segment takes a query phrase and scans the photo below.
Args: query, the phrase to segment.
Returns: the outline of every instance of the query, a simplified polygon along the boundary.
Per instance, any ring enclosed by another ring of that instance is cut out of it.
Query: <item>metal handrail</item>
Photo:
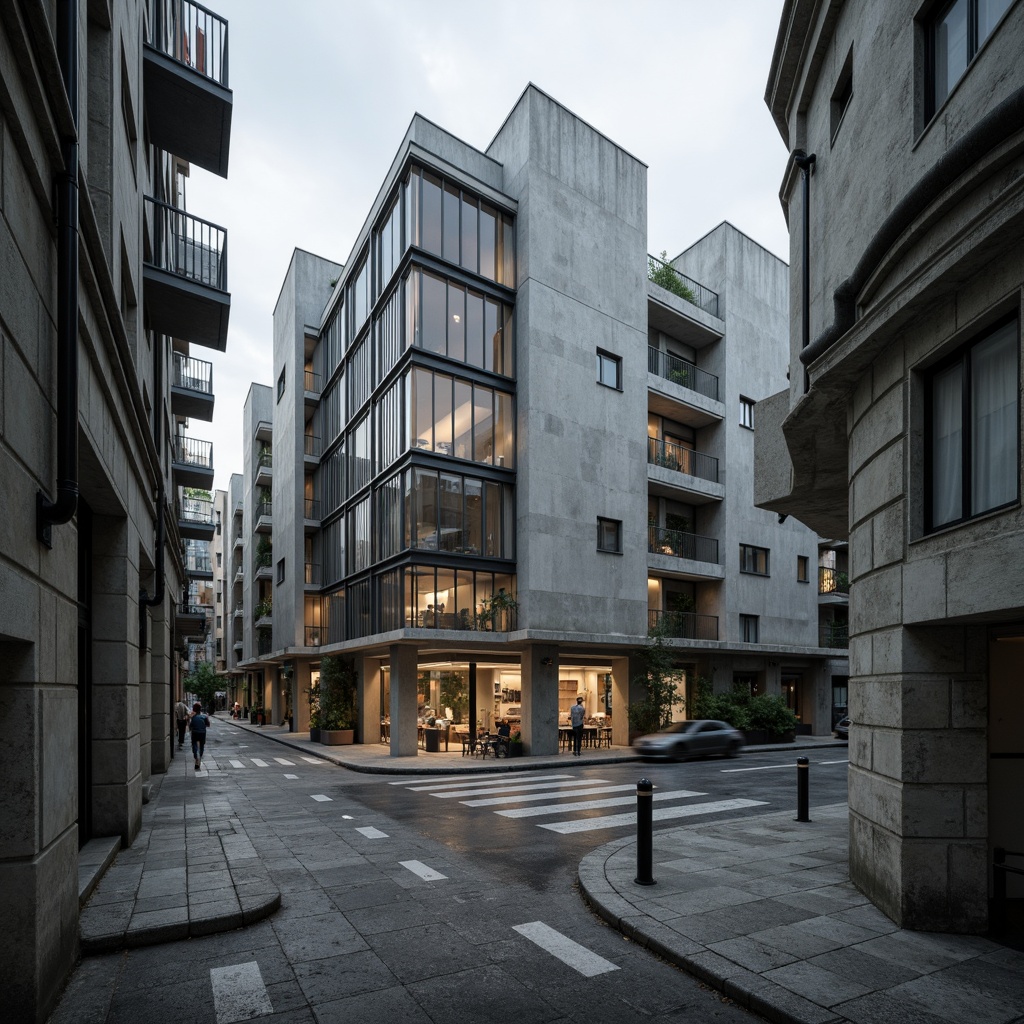
[[[648,550],[652,553],[664,554],[712,564],[719,564],[718,545],[717,538],[706,537],[692,533],[651,526],[648,526]]]
[[[152,217],[153,256],[151,264],[157,268],[226,293],[227,287],[227,230],[219,226],[155,198],[146,195],[147,218]]]
[[[321,585],[321,567],[319,563],[309,562],[304,563],[305,570],[304,583],[308,585],[313,585],[317,586]]]
[[[186,496],[182,496],[178,513],[178,522],[187,522],[196,524],[214,526],[213,501]]]
[[[820,626],[819,634],[819,646],[824,648],[841,649],[849,649],[849,627],[847,622],[834,622]]]
[[[709,313],[717,318],[719,314],[719,297],[717,293],[690,278],[659,258],[648,254],[648,279],[654,281],[674,294]],[[667,279],[663,285],[657,278],[665,279],[667,273]]]
[[[305,456],[319,458],[322,453],[321,438],[310,434],[304,434],[304,452]]]
[[[320,520],[320,499],[305,498],[304,501],[304,518],[311,520]]]
[[[305,626],[305,646],[310,647],[319,647],[321,644],[321,639],[323,632],[322,627],[310,626]]]
[[[194,465],[213,470],[213,446],[212,442],[200,440],[181,435],[175,435],[173,439],[173,462],[180,464]]]
[[[719,460],[715,457],[699,452],[676,443],[648,436],[648,463],[690,475],[714,483],[719,482]]]
[[[174,376],[173,385],[185,389],[205,394],[213,394],[212,381],[213,363],[187,356],[174,352]]]
[[[719,378],[688,361],[649,344],[648,349],[648,372],[661,377],[715,401],[719,401]]]
[[[255,517],[256,521],[264,517],[272,518],[272,501],[262,501],[256,506]]]
[[[156,0],[153,23],[154,27],[152,45],[168,56],[224,87],[228,88],[228,21],[192,0]]]
[[[718,640],[718,617],[700,613],[649,609],[648,614],[648,630],[661,629],[667,637],[678,639]]]
[[[318,395],[322,392],[321,378],[320,374],[310,370],[304,370],[304,391]]]
[[[827,594],[832,593],[845,595],[849,593],[849,580],[848,573],[825,566],[819,566],[819,594]]]

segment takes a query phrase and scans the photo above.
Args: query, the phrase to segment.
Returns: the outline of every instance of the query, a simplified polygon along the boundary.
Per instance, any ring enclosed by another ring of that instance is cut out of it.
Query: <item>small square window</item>
[[[622,525],[621,521],[598,517],[597,524],[597,550],[610,553],[622,553]]]
[[[621,358],[599,349],[596,354],[597,362],[597,382],[614,389],[622,390],[622,363]]]
[[[769,576],[769,549],[757,547],[745,544],[740,544],[740,572]]]
[[[277,383],[277,401],[280,401],[285,391],[286,381],[286,367],[283,367],[279,376]]]
[[[285,579],[285,559],[283,558],[278,561],[276,567],[276,583],[279,584],[283,583]]]
[[[842,120],[853,94],[852,51],[851,47],[838,78],[830,102],[830,136],[833,144],[837,135]]]
[[[740,425],[749,429],[754,429],[754,400],[740,396]]]
[[[800,582],[809,582],[809,556],[797,556],[797,580]]]
[[[754,615],[740,614],[739,618],[740,624],[741,642],[748,643],[759,643],[759,617]]]

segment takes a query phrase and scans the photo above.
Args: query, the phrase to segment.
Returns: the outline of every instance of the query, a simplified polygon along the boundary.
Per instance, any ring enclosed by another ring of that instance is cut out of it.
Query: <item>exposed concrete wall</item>
[[[243,466],[242,482],[243,504],[243,572],[244,576],[242,630],[243,644],[242,661],[255,658],[257,647],[253,615],[259,599],[260,584],[255,578],[255,559],[261,534],[255,533],[258,488],[255,483],[255,470],[259,444],[255,439],[256,426],[262,421],[273,424],[273,388],[253,382],[243,407]],[[273,578],[273,557],[271,567],[271,582]],[[273,543],[273,533],[266,535]]]

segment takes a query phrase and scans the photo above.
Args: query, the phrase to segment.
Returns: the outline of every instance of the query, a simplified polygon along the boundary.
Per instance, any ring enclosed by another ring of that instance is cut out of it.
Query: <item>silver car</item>
[[[633,744],[633,749],[640,755],[647,758],[665,758],[677,760],[712,754],[719,754],[731,757],[736,755],[744,745],[744,738],[741,732],[724,722],[712,720],[687,720],[674,723],[657,733],[638,737]]]

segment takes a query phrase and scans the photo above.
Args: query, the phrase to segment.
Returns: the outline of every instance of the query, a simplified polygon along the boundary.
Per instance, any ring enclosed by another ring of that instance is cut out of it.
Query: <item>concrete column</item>
[[[294,732],[309,732],[310,724],[309,692],[311,684],[311,662],[306,659],[296,661],[292,684],[293,688]]]
[[[282,695],[281,691],[284,683],[278,666],[268,666],[266,670],[266,677],[270,691],[270,724],[279,725],[283,718]]]
[[[418,663],[417,650],[414,646],[392,645],[390,649],[390,753],[391,757],[406,756],[416,756],[418,747],[417,740],[417,675]]]
[[[611,658],[612,690],[612,744],[627,746],[629,742],[629,727],[627,711],[629,698],[629,688],[631,661],[629,657]]]
[[[152,609],[148,674],[150,680],[152,737],[150,763],[152,773],[165,773],[171,763],[172,751],[171,733],[173,728],[171,712],[172,704],[168,654],[170,641],[167,611],[171,597],[165,593],[165,600],[159,608]]]
[[[524,753],[528,755],[549,755],[558,753],[558,647],[551,645],[529,645],[524,652],[521,664],[522,694],[522,733],[525,746]]]
[[[381,703],[381,670],[379,658],[360,658],[356,663],[359,685],[357,708],[358,717],[357,736],[360,743],[376,743],[380,741]]]

